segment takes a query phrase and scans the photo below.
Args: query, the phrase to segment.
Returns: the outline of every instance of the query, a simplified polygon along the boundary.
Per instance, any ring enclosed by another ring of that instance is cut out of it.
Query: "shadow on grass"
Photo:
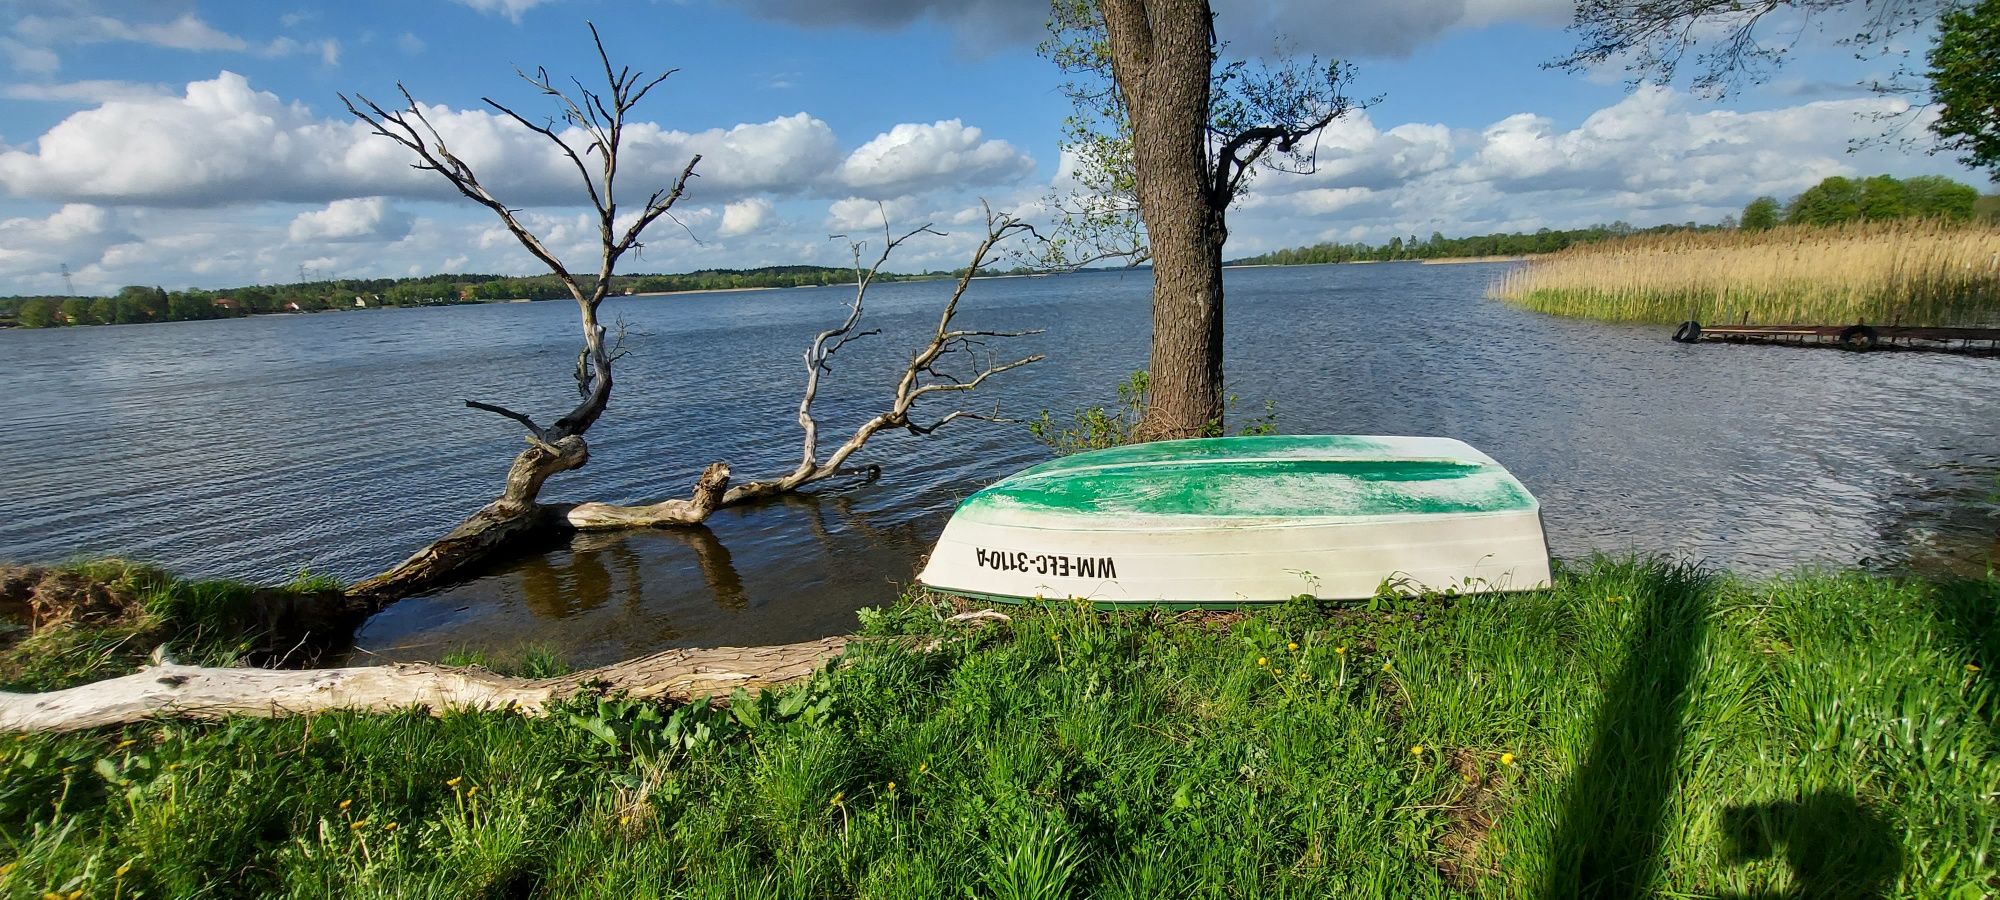
[[[1789,891],[1730,895],[1730,900],[1776,900],[1780,898],[1874,898],[1886,896],[1903,864],[1902,851],[1889,824],[1849,794],[1829,791],[1810,794],[1802,800],[1730,807],[1722,815],[1726,862],[1733,865],[1775,857],[1781,848],[1791,875]]]
[[[1714,576],[1698,567],[1661,561],[1633,561],[1633,611],[1624,642],[1621,664],[1599,708],[1588,754],[1564,791],[1561,822],[1552,849],[1552,862],[1541,895],[1547,898],[1645,896],[1651,889],[1664,836],[1664,818],[1676,784],[1678,756],[1685,736],[1686,711],[1703,649]]]
[[[1962,658],[1963,663],[1974,668],[1987,689],[1976,710],[1994,735],[1995,743],[2000,743],[2000,579],[1954,581],[1940,585],[1932,606],[1933,614],[1943,635]]]

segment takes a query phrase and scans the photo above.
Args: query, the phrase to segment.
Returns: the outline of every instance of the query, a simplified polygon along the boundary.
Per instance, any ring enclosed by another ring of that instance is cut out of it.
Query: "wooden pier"
[[[2000,328],[1887,326],[1860,324],[1844,325],[1728,325],[1704,326],[1694,321],[1681,323],[1671,338],[1680,343],[1717,342],[1765,344],[1834,348],[1855,351],[1895,350],[1940,352],[2000,356]]]

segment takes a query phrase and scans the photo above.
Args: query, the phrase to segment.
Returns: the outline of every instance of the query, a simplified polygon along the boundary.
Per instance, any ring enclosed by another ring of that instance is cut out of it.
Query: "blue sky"
[[[589,248],[569,191],[534,136],[510,130],[481,110],[485,94],[531,113],[547,109],[511,75],[515,65],[588,76],[594,65],[584,21],[596,21],[618,61],[648,70],[679,69],[646,103],[631,191],[701,151],[703,176],[678,210],[686,226],[658,233],[633,271],[840,261],[845,249],[826,235],[879,224],[882,209],[900,226],[936,220],[954,236],[910,249],[899,268],[951,267],[962,260],[969,216],[981,199],[1031,214],[1061,179],[1059,73],[1034,53],[1043,8],[1033,0],[700,0],[630,3],[589,0],[358,0],[336,4],[143,0],[0,0],[0,169],[0,294],[58,291],[63,264],[87,293],[131,283],[212,286],[290,280],[299,274],[369,276],[456,271],[536,272],[536,265],[479,211],[403,165],[397,147],[359,133],[338,105],[338,90],[388,99],[399,79],[439,111],[448,139],[564,253]],[[1571,45],[1564,0],[1359,0],[1335,19],[1310,0],[1216,0],[1222,30],[1241,49],[1276,40],[1357,64],[1356,93],[1384,99],[1328,131],[1315,176],[1265,175],[1232,216],[1231,256],[1317,241],[1574,226],[1604,221],[1712,221],[1762,192],[1786,196],[1828,174],[1943,173],[1986,186],[1948,160],[1893,147],[1848,153],[1849,142],[1882,127],[1860,114],[1897,108],[1853,86],[1883,68],[1809,34],[1794,62],[1768,82],[1718,102],[1673,86],[1628,90],[1618,72],[1574,74],[1540,68]]]

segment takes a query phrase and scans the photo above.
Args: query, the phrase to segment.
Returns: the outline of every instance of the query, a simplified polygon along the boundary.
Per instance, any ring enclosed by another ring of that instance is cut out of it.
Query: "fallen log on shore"
[[[705,697],[724,697],[738,688],[755,691],[802,681],[844,652],[851,638],[840,636],[774,646],[675,649],[555,678],[527,679],[499,675],[482,669],[409,664],[306,670],[201,667],[167,663],[145,667],[136,673],[61,690],[35,694],[0,693],[0,732],[61,732],[134,723],[157,717],[218,719],[230,716],[274,717],[342,710],[379,712],[423,706],[436,715],[452,709],[510,710],[529,715],[542,715],[552,703],[585,691],[619,692],[634,698],[686,702]]]

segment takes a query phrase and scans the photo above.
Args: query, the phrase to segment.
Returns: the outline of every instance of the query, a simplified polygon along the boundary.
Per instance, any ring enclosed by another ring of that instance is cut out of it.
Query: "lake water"
[[[1984,572],[2000,532],[2000,358],[1670,343],[1665,329],[1547,318],[1482,298],[1501,266],[1388,264],[1230,270],[1227,276],[1229,384],[1247,415],[1274,400],[1281,431],[1445,435],[1464,439],[1508,465],[1540,498],[1555,555],[1663,550],[1759,575],[1820,563]],[[469,396],[552,417],[573,403],[574,307],[550,302],[0,333],[0,470],[0,560],[56,559],[82,552],[154,559],[182,573],[282,581],[303,568],[357,578],[394,562],[490,499],[521,437],[516,425],[460,405]],[[927,438],[884,433],[856,459],[882,465],[881,480],[719,513],[706,529],[581,536],[434,596],[403,601],[374,618],[358,637],[365,658],[436,658],[452,646],[478,647],[502,658],[534,643],[586,664],[669,646],[785,642],[851,630],[854,609],[894,599],[959,497],[1047,455],[1020,427],[965,422]],[[634,501],[681,494],[706,463],[726,459],[741,479],[787,471],[797,458],[796,405],[805,343],[840,316],[850,288],[614,299],[605,310],[631,327],[615,400],[591,435],[592,463],[551,481],[544,498]],[[1000,351],[1047,352],[1048,361],[992,379],[971,403],[1022,417],[1100,401],[1147,356],[1149,275],[1135,272],[978,281],[966,298],[963,326],[1048,331]],[[872,289],[868,321],[885,332],[843,349],[818,409],[828,448],[884,403],[901,364],[932,322],[947,284],[906,282]]]

